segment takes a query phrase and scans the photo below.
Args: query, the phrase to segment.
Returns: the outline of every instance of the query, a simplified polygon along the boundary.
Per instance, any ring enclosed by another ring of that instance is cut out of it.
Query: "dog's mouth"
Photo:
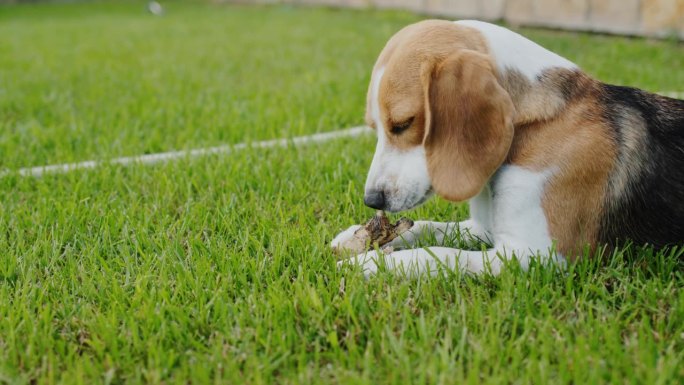
[[[390,212],[395,213],[412,209],[417,207],[421,205],[431,198],[434,194],[433,186],[429,186],[422,194],[418,194],[407,197],[398,205],[390,204],[385,210]]]

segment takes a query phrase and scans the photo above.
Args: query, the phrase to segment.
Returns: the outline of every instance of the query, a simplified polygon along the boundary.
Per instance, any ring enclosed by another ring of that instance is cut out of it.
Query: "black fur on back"
[[[603,85],[600,98],[606,107],[604,118],[608,121],[618,149],[617,161],[609,184],[605,211],[601,220],[599,242],[613,246],[630,241],[639,246],[648,244],[660,248],[684,243],[684,101],[656,95],[634,88],[609,85]],[[613,177],[621,174],[627,178]]]

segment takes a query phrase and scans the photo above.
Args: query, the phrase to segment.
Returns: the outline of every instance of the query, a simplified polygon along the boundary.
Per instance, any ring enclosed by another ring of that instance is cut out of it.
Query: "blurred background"
[[[207,0],[214,3],[322,5],[338,7],[399,9],[413,11],[423,14],[463,18],[471,18],[494,21],[504,21],[512,25],[527,26],[537,26],[643,36],[684,38],[684,0]],[[163,7],[159,2],[151,1],[148,8],[152,13],[159,14],[163,13]],[[36,3],[44,0],[0,0],[0,4],[23,3]],[[62,0],[67,3],[75,0]]]
[[[472,18],[488,20],[503,20],[514,25],[542,26],[633,35],[660,36],[673,36],[684,37],[684,0],[293,0],[292,3],[326,4],[338,6],[393,8],[405,9],[427,14],[433,14],[463,18]]]
[[[515,25],[540,26],[615,33],[620,34],[668,37],[673,36],[684,37],[684,0],[290,0],[275,1],[275,3],[324,4],[338,6],[361,7],[397,8],[428,14],[465,18],[471,18],[487,20],[502,20]]]

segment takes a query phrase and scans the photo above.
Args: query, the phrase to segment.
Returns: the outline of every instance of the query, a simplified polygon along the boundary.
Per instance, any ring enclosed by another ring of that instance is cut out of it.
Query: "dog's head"
[[[395,212],[412,208],[422,203],[434,192],[448,200],[461,201],[475,196],[505,159],[513,138],[513,104],[508,94],[497,81],[494,64],[481,37],[475,30],[444,21],[426,21],[406,27],[391,38],[377,60],[371,79],[368,93],[366,117],[367,124],[376,130],[378,139],[376,150],[366,183],[364,202],[371,207]]]

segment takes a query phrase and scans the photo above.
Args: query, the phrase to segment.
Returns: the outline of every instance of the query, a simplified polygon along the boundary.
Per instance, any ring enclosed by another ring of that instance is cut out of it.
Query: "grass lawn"
[[[674,384],[684,382],[684,265],[677,250],[655,255],[647,250],[628,249],[601,262],[583,260],[564,273],[536,266],[527,274],[512,266],[499,277],[454,276],[408,281],[385,273],[366,281],[356,269],[337,270],[327,244],[337,232],[372,215],[362,204],[363,183],[375,144],[370,135],[307,147],[248,151],[151,166],[113,167],[26,179],[13,174],[0,178],[0,383],[118,384],[293,383],[405,384],[410,383],[580,384],[599,383]],[[388,37],[418,16],[396,12],[212,5],[192,2],[166,2],[167,15],[155,18],[145,13],[143,1],[0,6],[0,170],[294,136],[361,124],[370,68]],[[675,43],[524,29],[526,35],[572,60],[603,81],[655,90],[684,90],[684,47]],[[436,199],[406,215],[415,218],[455,220],[467,217],[467,208]]]

